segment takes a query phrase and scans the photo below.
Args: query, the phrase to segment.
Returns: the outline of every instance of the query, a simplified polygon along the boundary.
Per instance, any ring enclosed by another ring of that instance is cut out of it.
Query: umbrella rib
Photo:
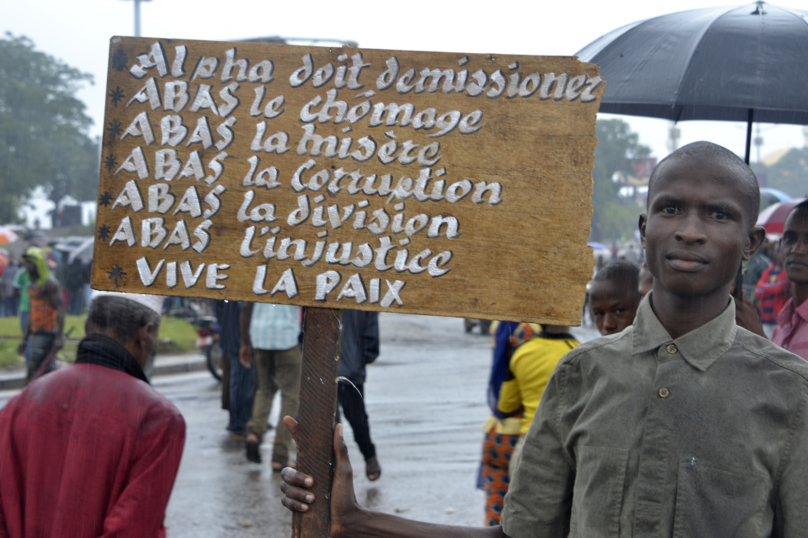
[[[687,68],[683,70],[682,75],[676,89],[674,101],[674,106],[678,106],[677,122],[682,115],[685,105],[681,99],[683,92],[685,82],[688,78],[692,65],[692,59],[700,50],[703,39],[705,35],[718,20],[737,9],[748,9],[748,5],[741,8],[731,8],[719,14],[707,25],[703,28],[699,34],[698,39],[693,40],[693,45],[688,55]]]

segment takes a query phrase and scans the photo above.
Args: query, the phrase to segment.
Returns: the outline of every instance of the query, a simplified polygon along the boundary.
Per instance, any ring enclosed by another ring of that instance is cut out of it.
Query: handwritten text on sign
[[[595,116],[604,87],[595,66],[568,58],[427,53],[115,37],[111,42],[93,286],[111,290],[486,318],[576,323],[593,262],[588,247]]]

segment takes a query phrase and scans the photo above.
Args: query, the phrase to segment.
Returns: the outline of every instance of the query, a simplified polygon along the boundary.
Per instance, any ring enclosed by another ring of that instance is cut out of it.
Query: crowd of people
[[[304,309],[294,306],[259,303],[216,301],[215,311],[221,330],[220,344],[225,355],[223,359],[222,407],[229,411],[228,429],[232,438],[245,441],[246,460],[258,464],[262,463],[260,446],[270,426],[268,422],[276,394],[280,394],[280,416],[296,416],[298,410],[302,362],[302,324]],[[379,336],[378,313],[344,310],[342,314],[338,392],[338,421],[340,409],[351,426],[358,446],[366,461],[366,475],[371,482],[381,477],[381,470],[370,434],[369,420],[364,403],[364,385],[367,366],[379,356]],[[275,430],[270,466],[274,472],[280,472],[284,467],[296,465],[292,456],[294,441],[288,430],[281,426]]]
[[[334,430],[335,472],[330,501],[331,537],[402,537],[665,536],[801,536],[808,525],[803,475],[808,469],[808,321],[808,201],[798,205],[788,214],[781,239],[757,255],[766,235],[755,225],[760,196],[755,175],[737,156],[722,147],[702,141],[677,150],[657,166],[650,180],[647,213],[639,218],[645,266],[626,258],[600,266],[589,288],[588,309],[602,337],[580,345],[566,326],[503,322],[496,325],[494,356],[488,389],[491,418],[486,422],[479,483],[487,492],[485,527],[453,527],[419,522],[362,508],[353,494],[353,474],[340,425]],[[185,424],[177,409],[150,386],[143,369],[155,353],[161,309],[144,296],[99,295],[91,302],[75,365],[47,375],[49,352],[61,345],[66,304],[41,248],[30,248],[23,254],[29,315],[20,352],[30,353],[32,383],[0,411],[0,536],[163,536],[163,517],[184,446]],[[216,306],[226,367],[222,404],[228,410],[230,435],[243,440],[248,461],[262,463],[261,447],[273,398],[280,391],[284,427],[277,428],[269,466],[282,475],[285,507],[303,513],[314,502],[311,477],[296,471],[293,452],[301,368],[301,308],[292,306],[220,301]],[[377,313],[345,310],[342,314],[339,407],[353,429],[369,481],[382,474],[363,398],[367,365],[380,354]],[[742,261],[755,284],[734,290]]]

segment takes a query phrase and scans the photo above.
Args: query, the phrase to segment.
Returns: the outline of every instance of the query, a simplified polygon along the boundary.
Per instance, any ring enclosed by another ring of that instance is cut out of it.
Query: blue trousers
[[[251,417],[252,412],[255,384],[255,368],[247,369],[240,362],[236,353],[232,353],[226,352],[225,360],[230,360],[230,423],[228,428],[231,432],[238,433],[245,433],[247,428],[247,423]]]
[[[25,334],[27,327],[29,316],[29,311],[23,311],[19,312],[21,331],[23,335]],[[25,357],[26,369],[30,368],[31,356],[31,346],[30,339],[26,340]]]

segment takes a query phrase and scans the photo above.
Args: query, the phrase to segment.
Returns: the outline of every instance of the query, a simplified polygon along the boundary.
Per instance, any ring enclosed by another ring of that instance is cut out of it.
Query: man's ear
[[[150,332],[153,328],[153,324],[147,324],[142,326],[133,333],[130,336],[125,346],[128,350],[135,358],[137,362],[143,366],[145,365],[145,359],[149,358],[145,356],[144,351],[149,344]]]
[[[641,244],[644,250],[646,248],[646,229],[645,231],[647,220],[647,213],[643,213],[639,216],[638,227],[640,232],[641,238]]]
[[[749,260],[763,243],[765,239],[766,233],[764,228],[759,226],[754,226],[749,233],[744,247],[742,259],[746,261]]]

